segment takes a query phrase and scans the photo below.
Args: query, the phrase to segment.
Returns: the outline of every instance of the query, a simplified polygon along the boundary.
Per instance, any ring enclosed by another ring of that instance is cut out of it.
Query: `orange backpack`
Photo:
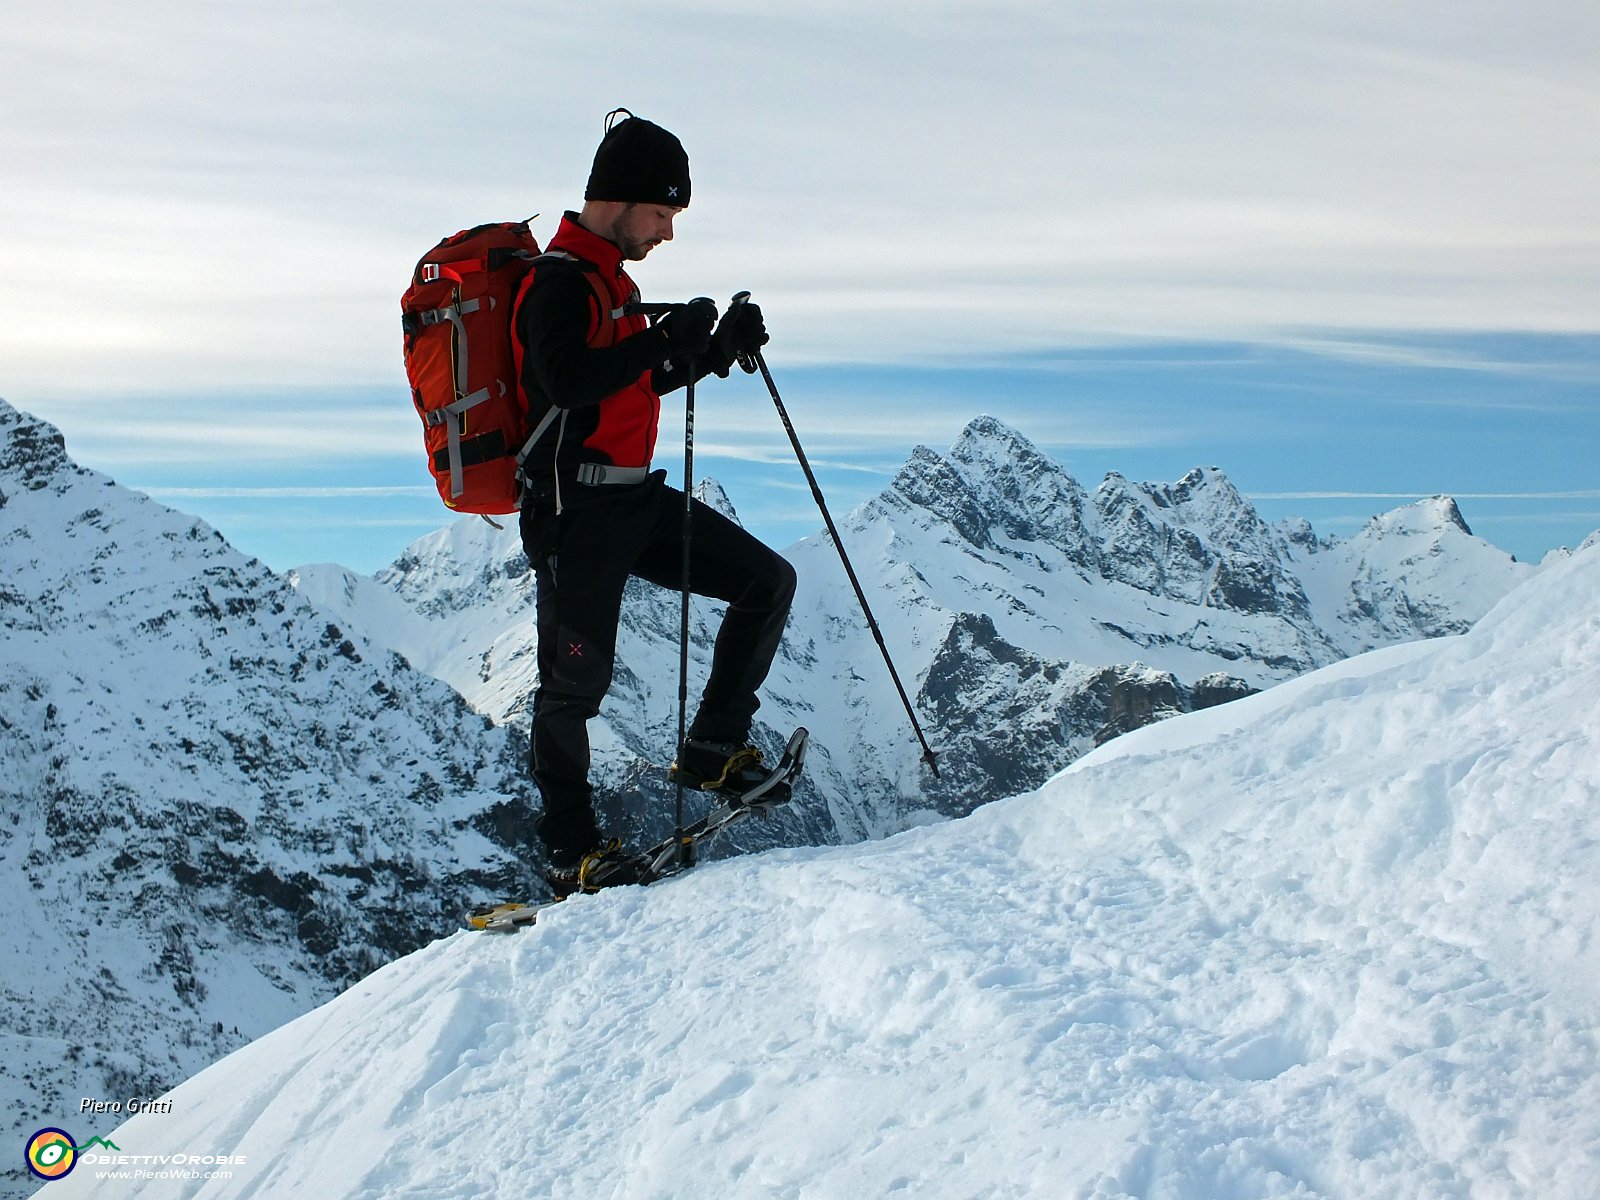
[[[401,299],[405,365],[415,407],[423,422],[428,465],[444,504],[459,512],[504,515],[518,510],[521,489],[520,461],[532,443],[527,426],[526,402],[515,373],[513,313],[521,285],[541,251],[526,222],[484,224],[447,237],[421,258]]]

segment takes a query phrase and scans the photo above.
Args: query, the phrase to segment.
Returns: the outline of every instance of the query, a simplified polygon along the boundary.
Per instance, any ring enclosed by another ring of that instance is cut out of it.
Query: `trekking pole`
[[[747,372],[759,371],[768,389],[784,428],[825,522],[828,534],[832,540],[872,634],[881,653],[923,753],[922,758],[935,779],[941,778],[936,761],[936,753],[930,746],[919,724],[912,705],[893,662],[880,628],[873,615],[861,584],[848,556],[815,475],[806,456],[762,353],[758,350],[739,356],[739,365]],[[735,300],[748,299],[748,293],[741,293]]]
[[[695,358],[691,355],[686,363],[688,378],[685,390],[685,439],[683,495],[684,499],[681,547],[680,631],[677,736],[680,754],[686,741],[687,721],[692,548],[693,472],[695,425]],[[678,863],[685,868],[693,865],[692,845],[684,836],[684,785],[680,779],[675,781],[675,841]],[[678,308],[679,304],[645,304],[636,302],[628,306],[628,310],[656,319]]]
[[[691,589],[690,585],[695,421],[695,360],[692,355],[687,362],[688,380],[685,391],[684,507],[681,546],[681,592],[677,738],[680,755],[686,742],[687,720]],[[675,811],[675,837],[678,863],[685,868],[693,865],[692,849],[684,834],[684,785],[680,777],[676,782]]]

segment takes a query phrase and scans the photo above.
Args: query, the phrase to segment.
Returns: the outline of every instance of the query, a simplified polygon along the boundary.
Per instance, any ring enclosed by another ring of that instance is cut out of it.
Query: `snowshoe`
[[[538,913],[548,905],[506,902],[484,906],[474,910],[469,914],[467,923],[470,928],[490,932],[510,932],[535,923]]]

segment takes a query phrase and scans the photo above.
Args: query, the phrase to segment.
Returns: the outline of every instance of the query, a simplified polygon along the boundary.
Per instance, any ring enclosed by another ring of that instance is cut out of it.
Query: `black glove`
[[[725,314],[715,337],[719,344],[726,344],[733,358],[754,354],[770,341],[762,312],[758,304],[748,301],[731,309]],[[726,343],[721,342],[724,335],[728,339]],[[725,335],[722,327],[728,327]]]
[[[716,303],[709,298],[699,297],[677,308],[661,319],[660,326],[665,333],[672,356],[701,356],[711,347],[713,327],[717,319]]]
[[[712,339],[716,350],[715,357],[720,360],[716,370],[719,375],[725,378],[734,363],[742,357],[752,355],[769,341],[763,317],[759,305],[747,301],[733,305],[727,310],[718,325]]]

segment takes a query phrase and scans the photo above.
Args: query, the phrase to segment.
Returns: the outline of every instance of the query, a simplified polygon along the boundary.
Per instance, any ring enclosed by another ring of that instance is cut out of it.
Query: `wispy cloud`
[[[1552,510],[1535,512],[1480,514],[1474,516],[1473,524],[1480,528],[1492,526],[1519,525],[1571,526],[1577,523],[1580,528],[1600,528],[1600,508],[1573,510]],[[1574,536],[1573,542],[1583,540]]]
[[[1248,494],[1250,499],[1275,501],[1368,499],[1377,500],[1415,500],[1445,494],[1459,500],[1550,501],[1600,499],[1600,489],[1588,489],[1556,491],[1487,492],[1434,489],[1396,492],[1392,491],[1328,491],[1252,492]]]
[[[125,414],[110,419],[102,415],[72,423],[74,452],[110,470],[174,463],[257,465],[273,462],[300,466],[421,456],[421,427],[408,410],[405,391],[397,389],[395,405],[382,410],[332,399],[322,407],[296,407],[272,400],[233,399],[228,403],[175,403],[148,407],[143,418]]]
[[[1442,34],[1433,7],[1399,0],[1298,4],[1014,0],[1002,6],[897,3],[844,10],[785,0],[755,6],[667,0],[539,7],[487,0],[475,22],[442,28],[424,9],[369,1],[237,11],[192,0],[83,0],[7,13],[9,119],[0,130],[0,241],[19,306],[0,332],[5,388],[24,398],[127,385],[398,382],[397,298],[413,259],[436,237],[476,221],[557,212],[580,192],[605,107],[591,85],[622,27],[653,52],[630,62],[630,87],[686,140],[696,170],[696,199],[678,239],[638,272],[654,296],[756,290],[793,361],[911,362],[939,355],[1019,352],[1118,337],[1288,338],[1303,329],[1594,329],[1600,322],[1600,170],[1591,147],[1600,83],[1581,6],[1534,1],[1520,7],[1514,33],[1487,9],[1463,9]],[[413,81],[453,70],[472,75],[471,95],[438,106]],[[528,46],[540,47],[537,79],[526,71]]]
[[[437,496],[436,488],[424,486],[304,486],[218,487],[162,486],[143,487],[135,482],[128,485],[159,499],[338,499]]]

